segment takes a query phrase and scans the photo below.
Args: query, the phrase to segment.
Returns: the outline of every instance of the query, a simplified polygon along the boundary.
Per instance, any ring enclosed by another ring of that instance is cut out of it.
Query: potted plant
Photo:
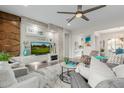
[[[0,61],[4,62],[8,62],[8,61],[11,56],[7,53],[1,52],[0,55]]]
[[[99,51],[104,52],[104,49],[103,48]]]
[[[103,56],[104,56],[105,49],[101,48],[100,51],[100,55]]]
[[[66,65],[67,63],[68,65],[69,59],[68,57],[64,57],[64,61]]]

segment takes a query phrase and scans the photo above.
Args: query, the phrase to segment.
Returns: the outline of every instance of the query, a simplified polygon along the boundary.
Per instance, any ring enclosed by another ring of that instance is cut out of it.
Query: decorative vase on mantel
[[[26,56],[30,55],[29,54],[29,51],[28,46],[29,42],[27,41],[25,41],[23,42],[24,46],[23,55]]]
[[[24,56],[28,56],[29,55],[29,51],[28,48],[25,47],[23,53]]]

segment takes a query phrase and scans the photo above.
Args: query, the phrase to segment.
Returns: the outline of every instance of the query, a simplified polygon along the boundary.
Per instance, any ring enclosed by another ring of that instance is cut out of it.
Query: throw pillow
[[[91,60],[91,57],[87,55],[82,55],[80,60],[82,60],[80,61],[87,65],[89,65]]]
[[[90,71],[89,67],[86,67],[85,64],[81,63],[80,62],[77,66],[76,71],[75,69],[76,72],[81,74],[85,79],[88,79],[89,75],[89,71]]]
[[[113,68],[113,70],[115,73],[118,79],[119,78],[124,78],[124,63],[123,65],[119,65]]]
[[[123,54],[115,55],[117,54],[112,54],[108,60],[107,63],[122,64],[123,64],[124,60],[124,55]]]
[[[91,87],[96,87],[96,85],[105,80],[117,78],[116,77],[115,75],[110,68],[104,63],[101,62],[94,57],[92,57],[90,68],[89,79],[88,77],[88,82]]]

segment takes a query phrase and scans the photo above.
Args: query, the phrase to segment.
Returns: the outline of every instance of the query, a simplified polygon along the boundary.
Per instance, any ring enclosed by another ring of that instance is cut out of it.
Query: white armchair
[[[29,78],[15,84],[9,87],[10,88],[40,88],[40,83],[38,82],[40,82],[38,77],[36,76]]]
[[[40,86],[40,79],[38,75],[27,74],[29,73],[27,71],[29,70],[25,67],[21,67],[13,70],[7,62],[0,62],[0,87],[3,88],[39,88]],[[19,74],[20,72],[20,76]],[[24,72],[21,72],[22,71]]]

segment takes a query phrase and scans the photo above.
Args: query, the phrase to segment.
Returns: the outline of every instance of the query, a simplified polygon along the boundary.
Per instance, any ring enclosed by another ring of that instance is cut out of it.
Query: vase
[[[26,47],[23,52],[24,57],[25,56],[28,56],[29,55],[28,50]]]

